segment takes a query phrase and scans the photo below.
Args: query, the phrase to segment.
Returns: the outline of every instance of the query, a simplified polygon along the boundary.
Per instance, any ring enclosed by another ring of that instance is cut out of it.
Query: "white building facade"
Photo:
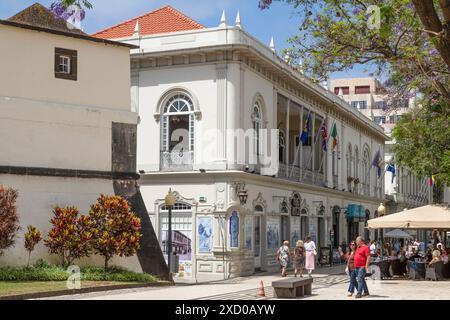
[[[404,113],[410,112],[415,107],[416,101],[415,96],[405,98],[397,103],[396,108],[388,107],[387,103],[388,99],[385,88],[375,77],[364,77],[362,78],[343,78],[331,80],[331,91],[347,102],[355,109],[384,128],[386,134],[390,137],[393,129]],[[386,142],[384,157],[385,164],[382,172],[385,182],[385,190],[388,214],[398,212],[406,208],[412,208],[425,205],[431,202],[431,192],[427,177],[419,177],[409,168],[396,166],[393,148],[395,141],[390,140]],[[386,170],[389,164],[395,165],[395,174]]]
[[[177,203],[174,208],[172,222],[174,250],[180,258],[178,278],[194,279],[219,279],[252,274],[258,270],[278,270],[275,253],[284,239],[292,244],[310,234],[318,247],[336,247],[360,234],[373,239],[377,235],[364,229],[366,219],[374,217],[384,194],[384,185],[372,163],[378,149],[383,154],[386,137],[381,127],[369,120],[333,94],[307,79],[277,56],[273,47],[266,46],[244,31],[238,18],[235,26],[228,26],[224,15],[219,27],[141,36],[138,22],[132,36],[113,39],[141,46],[131,53],[131,87],[133,108],[139,113],[138,138],[138,169],[141,175],[140,188],[163,251],[168,227],[168,209],[163,201],[170,187],[176,193]],[[331,135],[335,125],[338,145],[333,149]],[[302,143],[300,136],[305,126],[309,127],[307,139]],[[324,127],[327,131],[327,151],[323,151]]]

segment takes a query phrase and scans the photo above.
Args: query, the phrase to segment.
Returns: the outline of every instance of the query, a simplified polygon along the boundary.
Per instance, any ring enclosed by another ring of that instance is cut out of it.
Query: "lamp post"
[[[172,273],[171,267],[172,245],[172,228],[171,224],[172,216],[172,209],[176,201],[176,198],[170,188],[169,191],[165,198],[165,204],[168,209],[168,236],[166,240],[167,242],[168,267],[169,271],[169,278],[171,281],[171,271]]]
[[[377,209],[378,213],[378,216],[384,216],[386,212],[386,209],[382,202],[380,205]],[[383,230],[381,227],[380,231],[381,245],[381,258],[383,255]]]

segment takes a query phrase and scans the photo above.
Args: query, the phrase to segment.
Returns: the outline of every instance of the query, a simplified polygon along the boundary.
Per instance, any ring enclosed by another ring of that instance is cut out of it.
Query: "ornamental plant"
[[[48,239],[44,240],[45,245],[49,248],[50,253],[56,254],[60,256],[62,261],[63,266],[71,265],[75,259],[89,256],[91,252],[90,242],[92,237],[92,232],[91,230],[92,222],[88,216],[79,216],[79,209],[75,207],[71,206],[64,208],[56,206],[53,211],[54,216],[50,221],[53,227],[48,233]]]
[[[31,225],[27,226],[28,232],[24,235],[25,237],[25,245],[24,243],[25,248],[28,252],[28,258],[27,267],[29,267],[29,265],[31,254],[35,247],[42,239],[41,232],[35,227]]]
[[[17,232],[20,228],[19,223],[19,219],[17,211],[16,202],[18,195],[17,189],[6,188],[0,185],[0,256],[2,255],[4,250],[14,245],[15,241],[15,236]]]
[[[101,194],[96,203],[92,205],[88,215],[92,221],[92,230],[93,234],[92,243],[93,248],[96,253],[104,257],[104,266],[106,271],[108,268],[108,264],[111,258],[116,255],[129,257],[134,255],[140,247],[141,229],[141,220],[132,212],[128,201],[119,196],[110,196]]]

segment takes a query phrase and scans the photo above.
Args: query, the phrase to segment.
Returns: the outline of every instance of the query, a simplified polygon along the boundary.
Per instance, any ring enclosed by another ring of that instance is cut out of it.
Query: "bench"
[[[313,278],[298,278],[288,278],[280,280],[274,281],[273,280],[272,285],[274,292],[274,298],[292,298],[301,297],[305,295],[311,295],[312,289]]]

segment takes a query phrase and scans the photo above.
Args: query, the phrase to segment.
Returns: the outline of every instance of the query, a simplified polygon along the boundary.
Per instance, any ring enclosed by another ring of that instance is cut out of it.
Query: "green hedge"
[[[66,270],[67,269],[60,266],[49,265],[46,263],[41,261],[34,265],[29,267],[0,267],[0,281],[63,281],[67,280],[69,275]],[[106,271],[100,267],[95,267],[90,266],[86,267],[81,267],[81,280],[92,281],[109,281],[132,282],[144,282],[149,283],[158,282],[157,278],[149,274],[143,273],[137,273],[116,267],[111,267]]]

